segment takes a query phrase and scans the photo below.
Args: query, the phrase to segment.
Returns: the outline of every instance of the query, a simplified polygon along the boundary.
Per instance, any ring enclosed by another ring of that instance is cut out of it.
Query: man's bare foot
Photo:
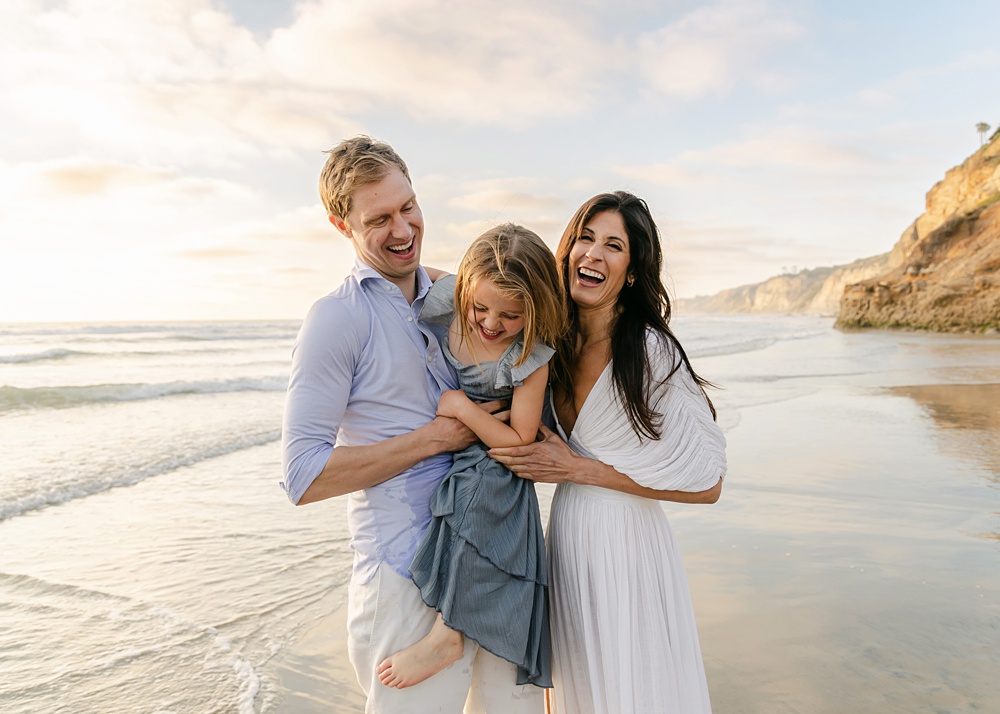
[[[464,638],[462,634],[448,628],[439,615],[435,624],[427,635],[415,644],[384,659],[377,667],[377,674],[382,684],[389,687],[403,688],[415,685],[432,676],[460,658],[464,648]]]

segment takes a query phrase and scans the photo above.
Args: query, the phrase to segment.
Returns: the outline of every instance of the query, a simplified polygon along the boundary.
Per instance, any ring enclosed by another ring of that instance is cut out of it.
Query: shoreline
[[[341,603],[331,614],[323,616],[302,631],[293,645],[264,668],[281,689],[272,711],[276,714],[328,714],[332,712],[355,712],[364,710],[365,698],[348,658],[346,621],[347,617],[346,594],[338,594]]]

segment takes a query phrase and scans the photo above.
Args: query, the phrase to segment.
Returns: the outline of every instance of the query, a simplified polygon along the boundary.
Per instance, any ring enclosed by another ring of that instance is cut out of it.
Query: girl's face
[[[524,325],[524,306],[521,300],[512,299],[500,291],[488,280],[482,279],[477,281],[473,293],[473,299],[466,316],[470,331],[478,336],[485,346],[500,348],[507,345],[522,332]]]

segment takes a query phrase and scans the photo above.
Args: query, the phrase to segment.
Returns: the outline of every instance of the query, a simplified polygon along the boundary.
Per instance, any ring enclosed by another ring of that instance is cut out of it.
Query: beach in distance
[[[281,412],[296,321],[276,322],[0,325],[0,711],[7,713],[345,713],[363,710],[363,699],[346,656],[344,606],[351,567],[343,497],[296,509],[279,489]],[[687,565],[714,711],[718,714],[956,713],[1000,711],[1000,394],[1000,337],[988,335],[833,330],[833,318],[808,315],[681,315],[672,323],[699,373],[721,387],[710,392],[728,441],[729,471],[721,501],[711,506],[665,505]],[[538,487],[545,520],[553,488]]]

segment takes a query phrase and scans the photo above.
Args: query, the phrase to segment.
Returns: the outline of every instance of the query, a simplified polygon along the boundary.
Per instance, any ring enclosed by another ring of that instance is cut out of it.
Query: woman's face
[[[613,308],[617,303],[618,296],[626,281],[630,260],[629,242],[621,215],[615,211],[606,211],[596,214],[583,228],[581,234],[574,243],[569,254],[569,286],[570,296],[579,307],[588,309]]]

